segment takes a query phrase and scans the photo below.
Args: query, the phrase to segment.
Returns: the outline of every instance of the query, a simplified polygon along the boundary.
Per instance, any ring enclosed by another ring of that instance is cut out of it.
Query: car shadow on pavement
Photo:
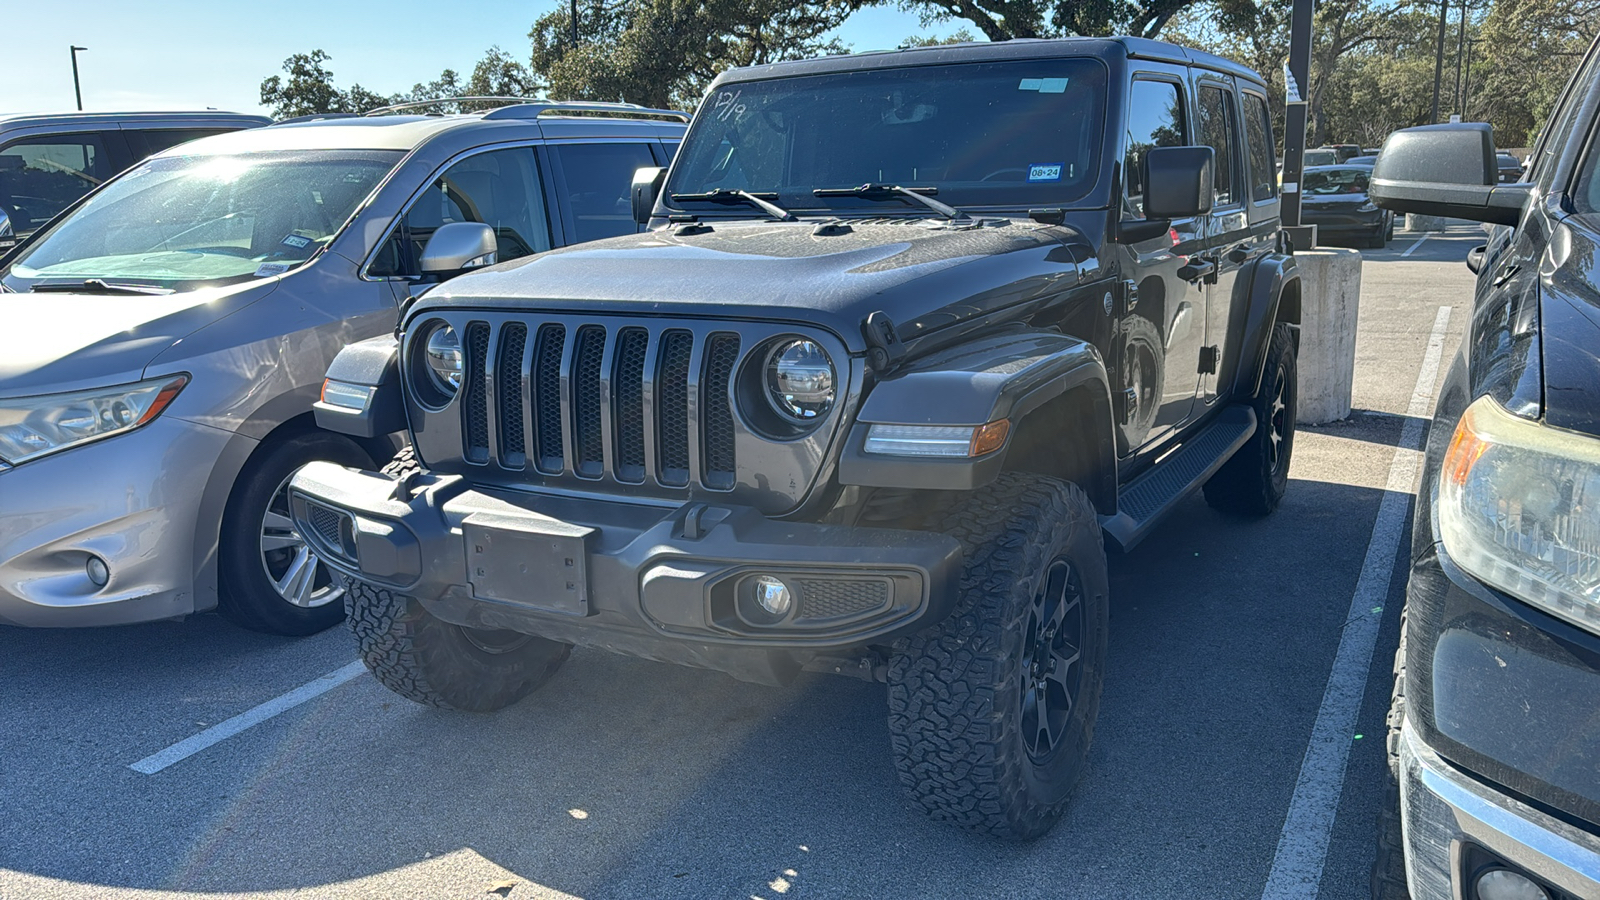
[[[177,737],[248,706],[349,659],[348,635],[332,633],[297,644],[240,631],[214,618],[90,632],[0,631],[6,702],[0,717],[13,748],[0,784],[0,869],[79,885],[212,892],[307,888],[316,896],[471,896],[489,889],[490,875],[514,882],[510,897],[746,897],[1016,896],[1189,897],[1203,871],[1207,897],[1258,896],[1340,633],[1382,491],[1297,478],[1277,516],[1257,521],[1225,517],[1192,498],[1136,552],[1111,559],[1113,597],[1109,670],[1090,767],[1061,826],[1034,844],[1010,844],[931,823],[904,799],[891,764],[882,685],[809,674],[784,689],[741,684],[721,675],[581,650],[546,688],[515,707],[489,716],[444,712],[411,705],[364,677],[151,777],[126,765],[165,744],[88,727],[139,696],[206,697],[206,718],[184,706]],[[14,764],[22,747],[52,761]],[[463,850],[482,860],[463,866]]]

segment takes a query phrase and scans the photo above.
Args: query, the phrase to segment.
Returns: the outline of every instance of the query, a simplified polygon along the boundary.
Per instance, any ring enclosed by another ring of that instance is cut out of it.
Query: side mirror
[[[493,230],[488,224],[473,222],[447,223],[436,229],[424,247],[418,264],[422,274],[448,278],[463,271],[493,264],[497,261],[497,240]]]
[[[640,168],[634,173],[631,189],[632,213],[635,221],[640,225],[648,224],[653,215],[654,208],[662,188],[667,169],[659,167]]]
[[[1147,219],[1181,219],[1206,214],[1212,209],[1214,196],[1214,150],[1208,146],[1153,148],[1146,153],[1144,163],[1144,208]]]
[[[1395,211],[1515,226],[1531,190],[1527,185],[1509,184],[1497,187],[1499,172],[1492,127],[1485,123],[1453,123],[1409,128],[1391,133],[1378,157],[1370,181],[1369,195],[1377,206]]]

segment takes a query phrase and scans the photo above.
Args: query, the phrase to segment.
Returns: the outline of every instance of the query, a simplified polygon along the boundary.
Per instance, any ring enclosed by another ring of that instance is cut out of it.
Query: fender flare
[[[1277,322],[1284,321],[1296,326],[1300,324],[1300,276],[1293,256],[1274,254],[1264,257],[1256,263],[1251,272],[1248,307],[1239,344],[1241,351],[1239,363],[1232,376],[1231,396],[1237,399],[1254,397],[1260,384],[1273,329]],[[1285,303],[1286,293],[1290,299]]]
[[[1051,414],[1045,404],[1069,394],[1084,399],[1094,411],[1089,420],[1069,429],[1056,422],[1064,443],[1076,438],[1076,450],[1092,460],[1090,483],[1080,485],[1103,511],[1116,509],[1116,454],[1108,375],[1096,346],[1078,338],[1053,332],[1012,330],[925,357],[873,386],[847,436],[838,469],[839,483],[888,488],[968,490],[987,484],[1003,471],[1022,427],[1032,413]],[[876,455],[864,452],[866,436],[873,424],[971,427],[1002,420],[1012,423],[1005,444],[982,457],[945,458]]]

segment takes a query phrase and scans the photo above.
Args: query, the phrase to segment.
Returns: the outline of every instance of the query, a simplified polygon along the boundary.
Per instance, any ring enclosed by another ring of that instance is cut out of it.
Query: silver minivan
[[[343,585],[300,538],[287,515],[284,486],[297,467],[318,458],[371,468],[394,454],[400,437],[355,439],[318,430],[311,412],[330,362],[342,346],[393,329],[399,308],[431,285],[472,268],[576,242],[634,232],[629,185],[636,169],[667,164],[684,130],[685,115],[618,104],[523,103],[478,114],[377,116],[282,124],[198,140],[149,158],[84,198],[0,260],[0,539],[0,623],[33,626],[109,625],[169,618],[215,608],[245,627],[284,634],[312,634],[341,620]]]

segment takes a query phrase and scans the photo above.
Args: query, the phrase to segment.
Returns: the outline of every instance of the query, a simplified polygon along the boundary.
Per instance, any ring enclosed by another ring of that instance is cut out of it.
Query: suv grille
[[[532,468],[548,476],[569,473],[590,481],[608,477],[620,482],[678,488],[690,486],[693,433],[698,436],[699,482],[710,490],[730,490],[736,485],[736,425],[729,391],[741,354],[741,336],[728,332],[712,332],[699,341],[690,329],[670,328],[655,332],[636,326],[614,329],[586,323],[572,329],[561,323],[500,325],[492,341],[490,324],[472,321],[466,328],[466,380],[463,396],[464,458],[473,463],[488,463],[491,429],[496,438],[499,466],[513,471],[527,466],[526,446],[537,448]],[[492,396],[485,375],[491,367],[495,378]],[[497,346],[496,360],[488,359],[490,346]],[[532,396],[523,395],[524,376]]]

